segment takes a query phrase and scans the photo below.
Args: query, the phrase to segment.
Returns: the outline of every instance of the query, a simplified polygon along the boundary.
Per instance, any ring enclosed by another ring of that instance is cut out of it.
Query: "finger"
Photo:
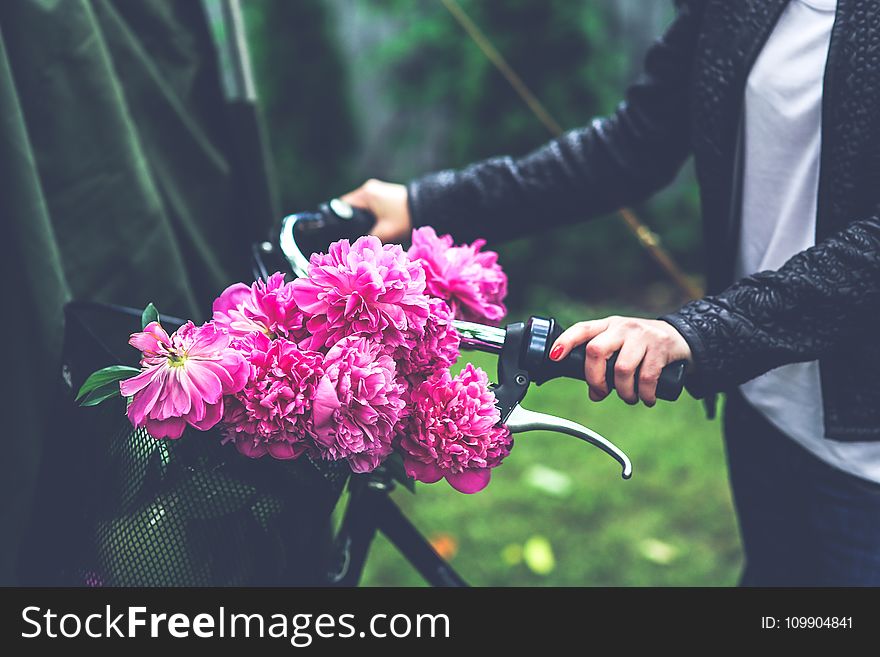
[[[589,341],[586,346],[585,375],[587,383],[598,398],[602,399],[610,393],[606,381],[606,373],[607,361],[613,353],[623,346],[623,335],[614,329],[605,331]]]
[[[635,389],[636,379],[636,373],[646,353],[647,347],[644,342],[632,338],[626,340],[621,348],[614,367],[614,386],[620,398],[630,405],[638,403],[638,396]]]
[[[607,329],[609,322],[608,318],[599,320],[585,321],[579,322],[564,331],[556,340],[550,352],[550,360],[559,361],[563,359],[576,347],[592,339],[603,331]]]
[[[638,394],[640,399],[644,402],[646,406],[653,407],[656,403],[656,391],[659,378],[663,368],[667,364],[666,359],[657,349],[648,349],[643,359],[639,373],[638,386]]]

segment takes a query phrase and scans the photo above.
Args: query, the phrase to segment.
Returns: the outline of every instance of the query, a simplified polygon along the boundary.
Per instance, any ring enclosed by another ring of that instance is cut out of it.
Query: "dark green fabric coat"
[[[152,300],[163,312],[198,319],[208,314],[211,299],[230,282],[247,278],[247,242],[266,228],[264,218],[251,218],[236,168],[227,109],[219,84],[214,47],[200,2],[165,0],[17,0],[0,4],[0,218],[2,222],[3,344],[4,410],[0,464],[0,584],[14,583],[18,554],[27,529],[42,453],[65,436],[45,435],[59,370],[59,351],[63,333],[62,304],[72,298],[100,300],[138,307]]]

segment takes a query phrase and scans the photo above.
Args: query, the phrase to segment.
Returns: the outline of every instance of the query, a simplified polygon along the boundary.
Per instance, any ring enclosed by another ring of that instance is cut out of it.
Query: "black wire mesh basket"
[[[188,430],[179,440],[156,440],[141,429],[133,429],[124,414],[124,400],[116,399],[93,408],[78,408],[73,400],[77,388],[92,371],[111,364],[136,364],[138,353],[126,344],[129,334],[140,329],[139,311],[89,303],[70,303],[65,310],[65,343],[56,427],[47,443],[38,494],[35,524],[25,558],[28,583],[73,586],[151,586],[326,585],[331,543],[330,518],[350,473],[348,465],[314,462],[306,458],[283,462],[266,457],[255,460],[242,456],[230,445],[222,445],[219,433]],[[176,323],[163,316],[167,329]]]

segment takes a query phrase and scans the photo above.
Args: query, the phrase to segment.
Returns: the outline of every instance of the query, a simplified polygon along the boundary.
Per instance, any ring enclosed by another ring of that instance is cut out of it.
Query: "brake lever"
[[[632,465],[628,456],[614,444],[596,432],[578,423],[552,415],[531,411],[517,404],[508,416],[506,425],[512,433],[521,433],[531,431],[552,431],[572,436],[587,442],[600,449],[616,460],[622,467],[622,479],[629,479],[632,475]]]
[[[629,479],[632,474],[632,464],[627,455],[613,443],[594,431],[578,423],[552,415],[530,411],[519,404],[525,397],[532,382],[541,383],[540,379],[535,382],[529,364],[534,360],[533,351],[543,353],[545,349],[540,336],[530,330],[531,324],[517,323],[502,328],[455,320],[453,324],[460,336],[462,348],[497,354],[498,358],[497,384],[492,387],[500,414],[500,423],[506,425],[513,434],[538,430],[553,431],[578,438],[600,449],[616,460],[622,466],[622,478]]]

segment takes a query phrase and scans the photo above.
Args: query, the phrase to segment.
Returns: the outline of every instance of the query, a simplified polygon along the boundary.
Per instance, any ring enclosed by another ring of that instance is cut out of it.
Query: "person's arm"
[[[611,116],[594,120],[589,126],[571,131],[523,158],[500,157],[481,162],[458,171],[450,170],[429,174],[407,185],[410,218],[414,226],[431,225],[463,242],[476,238],[503,239],[515,237],[536,229],[576,221],[614,211],[622,206],[638,203],[670,183],[690,154],[690,81],[702,2],[683,2],[672,25],[647,53],[642,76],[627,90],[626,99]]]
[[[777,271],[765,271],[743,279],[719,294],[689,303],[677,312],[664,317],[688,342],[695,367],[689,390],[697,396],[727,390],[781,365],[821,358],[850,336],[880,319],[880,219],[880,215],[854,222],[841,232],[794,256]]]
[[[587,341],[585,376],[590,387],[590,398],[597,401],[610,394],[605,383],[606,360],[616,351],[621,351],[615,366],[615,386],[620,396],[629,403],[654,404],[657,379],[664,365],[681,359],[690,361],[687,389],[697,397],[716,392],[723,392],[781,365],[818,359],[880,320],[880,214],[855,222],[837,234],[792,257],[779,269],[746,277],[719,294],[690,302],[677,312],[665,316],[660,320],[614,317],[578,323],[559,336],[549,356],[555,360],[562,360],[574,347]],[[638,372],[638,395],[634,389],[635,373]]]
[[[675,21],[647,53],[642,76],[627,90],[626,99],[611,116],[594,120],[589,126],[571,131],[522,158],[500,157],[477,163],[461,170],[448,170],[430,174],[402,186],[372,179],[342,199],[373,211],[379,220],[373,232],[385,241],[404,239],[412,227],[432,225],[440,232],[450,232],[458,243],[481,237],[493,240],[514,238],[535,229],[571,222],[611,212],[622,206],[640,202],[672,181],[690,153],[690,79],[704,0],[681,1]]]

